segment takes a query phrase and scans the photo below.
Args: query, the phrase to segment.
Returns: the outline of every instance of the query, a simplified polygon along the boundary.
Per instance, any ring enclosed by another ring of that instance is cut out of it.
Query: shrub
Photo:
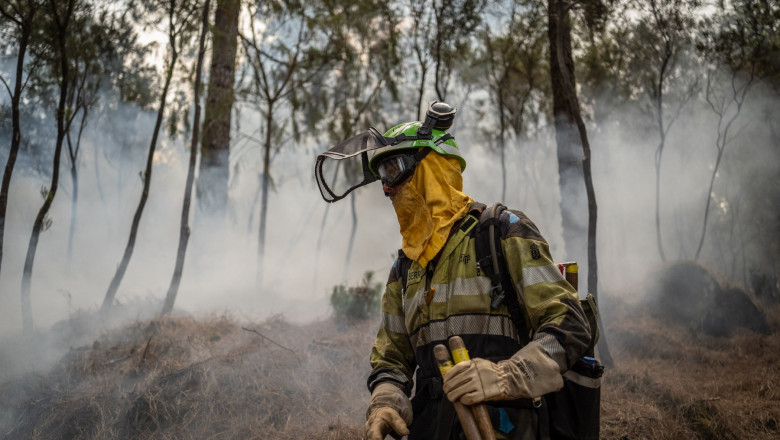
[[[334,311],[337,318],[345,318],[351,320],[358,320],[365,319],[377,315],[380,309],[379,305],[382,292],[382,283],[373,283],[373,271],[367,271],[360,285],[353,287],[348,287],[344,284],[334,285],[330,298],[330,304]]]

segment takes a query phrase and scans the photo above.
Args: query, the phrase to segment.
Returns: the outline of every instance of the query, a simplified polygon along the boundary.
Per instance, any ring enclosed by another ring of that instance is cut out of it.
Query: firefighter
[[[371,371],[367,384],[371,394],[365,430],[367,440],[381,440],[389,433],[397,437],[407,435],[410,440],[459,439],[461,430],[450,401],[458,401],[467,405],[486,402],[497,438],[518,439],[547,438],[547,414],[537,398],[563,387],[562,375],[584,354],[590,340],[590,331],[575,290],[565,280],[551,258],[548,245],[535,226],[522,212],[506,209],[499,218],[500,242],[509,275],[522,312],[522,323],[514,323],[506,302],[494,301],[490,281],[476,261],[474,230],[484,206],[462,191],[462,172],[467,165],[453,137],[447,132],[456,111],[445,103],[432,103],[425,121],[399,124],[380,136],[375,131],[333,149],[330,158],[358,157],[366,174],[343,186],[347,192],[377,177],[396,214],[403,243],[382,297],[381,322],[370,356]],[[432,348],[454,335],[462,336],[472,360],[458,364],[441,380]],[[318,161],[318,180],[323,197],[337,200],[345,195],[326,180],[328,165]]]

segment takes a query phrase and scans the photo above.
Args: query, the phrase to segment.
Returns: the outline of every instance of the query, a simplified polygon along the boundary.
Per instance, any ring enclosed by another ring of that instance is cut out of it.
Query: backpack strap
[[[396,279],[400,279],[402,282],[402,293],[405,293],[408,277],[408,273],[413,261],[405,255],[401,248],[398,251],[398,256],[393,266],[393,269]]]
[[[506,207],[500,203],[495,203],[491,208],[483,210],[480,218],[479,225],[475,230],[475,247],[478,269],[486,274],[490,278],[492,286],[491,291],[491,308],[498,308],[502,303],[506,304],[512,320],[524,345],[530,341],[528,331],[529,327],[526,321],[524,309],[520,305],[519,298],[508,273],[508,269],[501,245],[500,238],[500,217]]]

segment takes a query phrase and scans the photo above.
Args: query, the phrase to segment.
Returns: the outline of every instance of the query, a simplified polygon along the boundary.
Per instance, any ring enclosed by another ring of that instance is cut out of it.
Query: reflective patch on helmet
[[[509,218],[510,225],[511,224],[513,224],[521,220],[520,219],[516,214],[515,214],[510,211],[508,212]]]

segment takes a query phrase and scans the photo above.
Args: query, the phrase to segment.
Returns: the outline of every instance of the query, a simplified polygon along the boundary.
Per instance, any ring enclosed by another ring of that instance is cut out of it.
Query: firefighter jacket
[[[452,428],[438,425],[450,423],[437,407],[442,401],[441,380],[432,350],[436,344],[446,344],[450,336],[457,335],[462,337],[471,356],[496,361],[509,358],[531,339],[539,342],[564,373],[585,351],[590,340],[590,331],[576,291],[565,279],[551,257],[548,244],[531,221],[520,211],[505,209],[499,218],[500,243],[515,292],[505,292],[517,295],[524,322],[515,325],[505,303],[491,309],[491,282],[476,261],[475,232],[483,205],[475,202],[468,214],[458,223],[438,256],[424,267],[413,261],[406,275],[406,285],[398,266],[403,260],[399,258],[392,269],[382,298],[381,323],[370,357],[372,371],[368,378],[368,386],[370,390],[383,381],[393,381],[403,386],[409,396],[415,383],[414,418],[409,438],[456,438],[457,425],[450,435],[441,433]],[[545,423],[533,414],[531,402],[488,402],[493,407],[498,438],[538,438],[537,425]]]

